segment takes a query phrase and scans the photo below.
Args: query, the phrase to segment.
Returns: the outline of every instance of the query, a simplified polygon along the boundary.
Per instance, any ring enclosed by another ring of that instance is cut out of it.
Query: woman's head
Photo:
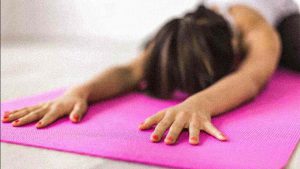
[[[145,49],[150,56],[149,56],[145,66],[145,79],[147,83],[146,92],[151,95],[161,98],[170,98],[175,89],[179,89],[190,94],[195,93],[207,87],[225,75],[232,71],[234,56],[233,48],[231,43],[232,39],[232,33],[228,24],[222,16],[201,5],[194,12],[188,13],[182,18],[173,19],[165,24],[158,32],[147,44]]]

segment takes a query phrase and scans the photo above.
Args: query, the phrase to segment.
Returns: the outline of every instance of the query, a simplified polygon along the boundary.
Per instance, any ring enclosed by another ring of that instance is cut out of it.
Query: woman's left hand
[[[189,144],[199,144],[199,135],[201,130],[202,130],[213,136],[219,140],[226,141],[227,139],[211,122],[211,117],[210,113],[205,111],[201,110],[189,102],[183,102],[179,104],[165,109],[164,109],[153,115],[147,118],[144,122],[140,124],[139,129],[144,130],[151,128],[154,125],[156,125],[155,129],[150,138],[151,142],[159,142],[162,138],[163,135],[168,128],[169,131],[164,141],[167,144],[174,144],[178,138],[183,129],[188,128],[189,132]]]

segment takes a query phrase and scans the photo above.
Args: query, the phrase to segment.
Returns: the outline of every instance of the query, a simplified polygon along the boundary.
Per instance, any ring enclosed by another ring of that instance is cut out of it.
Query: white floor
[[[63,86],[69,86],[83,80],[113,64],[127,62],[137,54],[137,43],[133,42],[116,42],[109,39],[96,40],[94,39],[88,39],[81,41],[74,39],[62,41],[55,40],[52,42],[44,43],[40,40],[25,41],[2,41],[1,48],[1,101],[3,101],[42,92]],[[52,169],[91,169],[106,168],[123,169],[160,168],[155,166],[148,166],[140,164],[117,161],[74,154],[16,145],[13,144],[1,143],[1,169],[22,169],[20,168],[33,169],[43,168]],[[119,57],[125,55],[129,57]],[[125,58],[122,60],[119,58]]]

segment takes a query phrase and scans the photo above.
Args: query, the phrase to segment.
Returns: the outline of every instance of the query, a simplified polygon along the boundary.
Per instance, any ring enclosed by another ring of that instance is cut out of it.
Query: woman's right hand
[[[32,106],[21,108],[23,109],[14,110],[10,112],[5,112],[2,122],[12,122],[12,125],[16,127],[25,125],[32,122],[37,121],[36,126],[38,128],[42,128],[48,126],[54,122],[58,119],[63,117],[69,115],[70,120],[75,123],[79,122],[82,118],[85,113],[86,113],[88,106],[87,100],[82,98],[78,96],[72,95],[63,95],[58,98],[51,101]]]

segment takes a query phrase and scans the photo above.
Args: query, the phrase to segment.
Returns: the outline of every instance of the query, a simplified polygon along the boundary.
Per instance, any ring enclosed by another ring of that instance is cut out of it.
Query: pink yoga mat
[[[152,130],[144,132],[138,130],[138,124],[150,115],[164,108],[179,103],[178,99],[166,101],[153,98],[137,93],[132,93],[99,103],[91,106],[88,113],[80,124],[72,124],[67,118],[59,120],[53,125],[44,129],[36,129],[33,124],[22,127],[16,128],[6,123],[1,125],[1,141],[12,143],[82,154],[163,166],[183,168],[217,168],[228,169],[243,168],[270,169],[283,167],[287,162],[300,137],[300,75],[284,70],[278,70],[265,89],[254,101],[213,119],[213,123],[228,136],[229,142],[221,142],[204,133],[200,135],[201,143],[197,146],[188,145],[188,133],[184,132],[175,146],[168,146],[163,143],[151,143],[148,138]],[[56,97],[62,93],[63,89],[39,95],[1,103],[1,113],[51,99]]]

